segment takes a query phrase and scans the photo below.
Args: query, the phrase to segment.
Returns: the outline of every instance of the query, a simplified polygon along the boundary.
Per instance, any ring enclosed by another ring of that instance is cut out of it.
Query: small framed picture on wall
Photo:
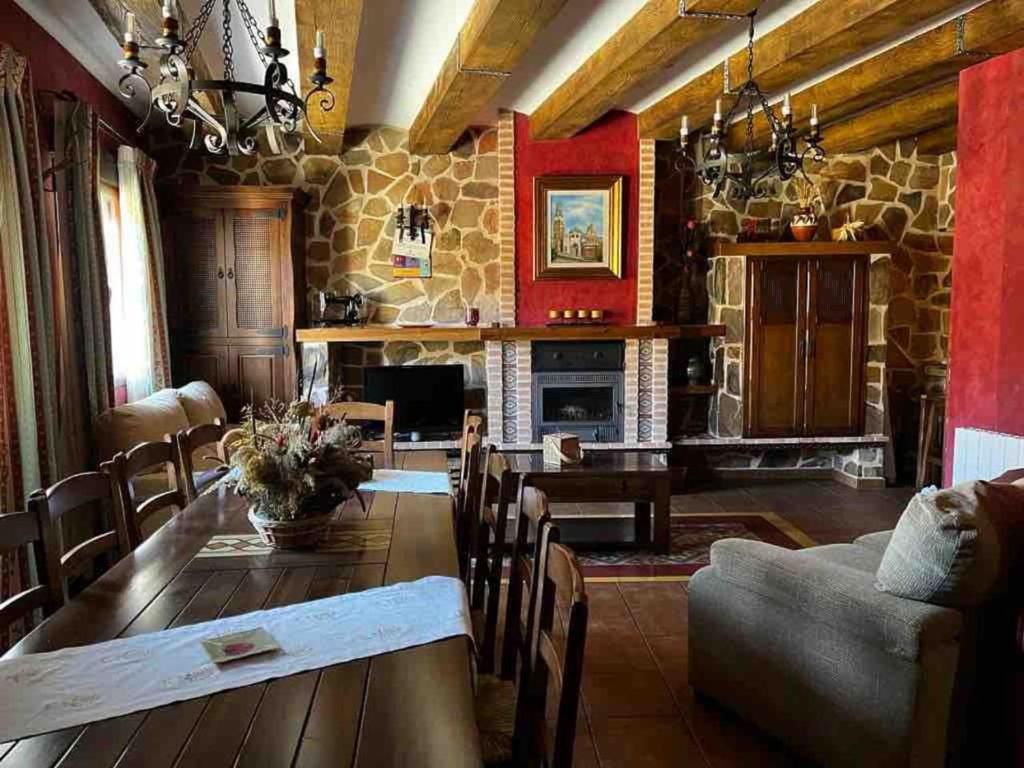
[[[623,270],[623,175],[607,175],[603,176],[557,176],[536,178],[534,192],[535,226],[534,249],[534,276],[535,280],[556,279],[621,278]]]

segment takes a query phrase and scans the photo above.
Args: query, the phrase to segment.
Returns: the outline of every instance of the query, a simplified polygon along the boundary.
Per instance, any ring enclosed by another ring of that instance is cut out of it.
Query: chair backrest
[[[172,508],[183,509],[189,503],[180,485],[183,472],[180,463],[180,452],[176,434],[161,441],[143,443],[136,446],[127,453],[118,453],[111,461],[104,464],[103,468],[110,474],[115,496],[116,504],[125,520],[130,546],[134,550],[143,540],[142,524],[156,513]],[[158,492],[139,501],[134,484],[136,477],[147,470],[163,464],[167,469],[167,490]]]
[[[456,514],[455,525],[456,548],[458,557],[460,577],[469,585],[469,566],[474,532],[476,528],[476,519],[479,513],[480,491],[482,480],[480,468],[481,454],[481,438],[478,433],[469,434],[465,456],[465,466],[461,472],[455,507]]]
[[[187,503],[192,503],[199,496],[195,480],[194,453],[199,449],[205,446],[213,446],[218,458],[221,462],[226,463],[224,449],[221,442],[225,436],[225,428],[223,424],[218,422],[199,425],[179,432],[176,437],[178,456],[178,465],[181,475],[178,486],[184,493]]]
[[[524,760],[518,764],[544,765],[550,768],[570,768],[572,764],[588,618],[588,604],[582,572],[571,550],[557,542],[556,527],[548,525],[542,535],[542,550],[538,570],[540,577],[537,581],[537,625],[530,639],[530,664],[521,679],[517,700],[516,733],[515,742]],[[554,728],[550,728],[547,716],[549,709],[555,712]],[[548,708],[549,695],[557,696],[557,704]]]
[[[67,515],[85,508],[98,506],[111,508],[113,527],[76,545],[64,552],[62,543],[57,550],[59,556],[56,579],[59,583],[54,587],[65,594],[67,579],[80,573],[100,555],[110,555],[109,565],[132,550],[128,530],[128,522],[116,501],[111,479],[107,471],[77,473],[44,490],[38,490],[29,496],[28,505],[31,512],[50,525],[55,537],[59,541],[62,520]]]
[[[462,437],[460,444],[460,457],[456,489],[462,489],[465,482],[467,470],[467,455],[469,438],[473,435],[480,435],[483,422],[482,417],[470,409],[465,409],[464,414]],[[461,506],[462,500],[461,495],[457,494],[454,512],[457,520],[462,517],[463,511]]]
[[[34,553],[39,584],[28,587],[0,602],[0,643],[4,643],[10,628],[16,622],[30,615],[37,609],[42,609],[45,616],[50,615],[64,603],[64,592],[60,585],[59,541],[49,520],[38,505],[34,505],[27,511],[0,515],[0,549],[5,553],[31,546]]]
[[[507,594],[504,636],[500,674],[503,679],[514,679],[517,663],[521,666],[529,662],[527,643],[533,624],[537,572],[536,565],[539,561],[544,531],[549,527],[555,529],[550,535],[557,538],[557,528],[551,525],[551,519],[546,495],[538,489],[521,485],[519,492],[518,512],[511,554],[511,569]]]
[[[471,609],[484,611],[484,633],[478,658],[480,673],[491,674],[494,670],[501,580],[509,509],[517,500],[518,476],[511,471],[507,458],[492,446],[486,446],[481,454],[482,480],[477,528],[473,535],[475,564],[471,588]]]
[[[382,422],[384,435],[383,440],[370,441],[364,440],[357,452],[379,453],[383,455],[381,466],[389,469],[394,467],[394,401],[388,400],[384,405],[362,402],[344,402],[325,405],[321,409],[321,413],[335,419],[343,418],[351,422]]]

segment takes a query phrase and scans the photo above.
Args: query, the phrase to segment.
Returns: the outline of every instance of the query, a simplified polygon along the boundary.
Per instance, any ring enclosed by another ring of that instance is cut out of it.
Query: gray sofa
[[[970,649],[978,638],[981,611],[966,612],[882,593],[874,587],[875,574],[892,532],[864,536],[851,543],[793,551],[756,541],[729,539],[713,544],[710,565],[694,575],[689,586],[689,678],[697,692],[720,702],[805,757],[828,766],[941,766],[956,762],[970,713],[965,702],[976,695],[977,655]],[[1007,628],[999,619],[999,632]]]

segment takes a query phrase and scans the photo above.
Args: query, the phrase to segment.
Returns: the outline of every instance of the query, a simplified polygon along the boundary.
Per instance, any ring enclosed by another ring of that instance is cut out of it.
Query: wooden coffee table
[[[670,549],[671,476],[666,455],[651,452],[622,450],[587,451],[583,463],[576,465],[545,465],[541,452],[507,452],[512,470],[520,476],[525,484],[543,490],[551,503],[609,503],[633,502],[635,506],[635,533],[637,544],[651,544],[651,514],[653,506],[654,520],[653,550],[660,554],[668,554]]]

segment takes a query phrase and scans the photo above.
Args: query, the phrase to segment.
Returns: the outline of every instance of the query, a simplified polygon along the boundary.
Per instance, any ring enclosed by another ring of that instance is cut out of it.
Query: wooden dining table
[[[480,766],[482,761],[474,714],[470,640],[463,636],[366,659],[353,661],[129,715],[0,745],[0,768],[70,766],[169,768],[173,766],[345,767]],[[199,498],[10,650],[4,658],[109,640],[436,575],[458,576],[450,496],[378,492],[366,497],[366,510],[353,498],[341,508],[329,548],[312,551],[252,551],[246,501],[225,487]],[[406,452],[397,454],[397,468],[447,472],[446,455],[436,452]]]

